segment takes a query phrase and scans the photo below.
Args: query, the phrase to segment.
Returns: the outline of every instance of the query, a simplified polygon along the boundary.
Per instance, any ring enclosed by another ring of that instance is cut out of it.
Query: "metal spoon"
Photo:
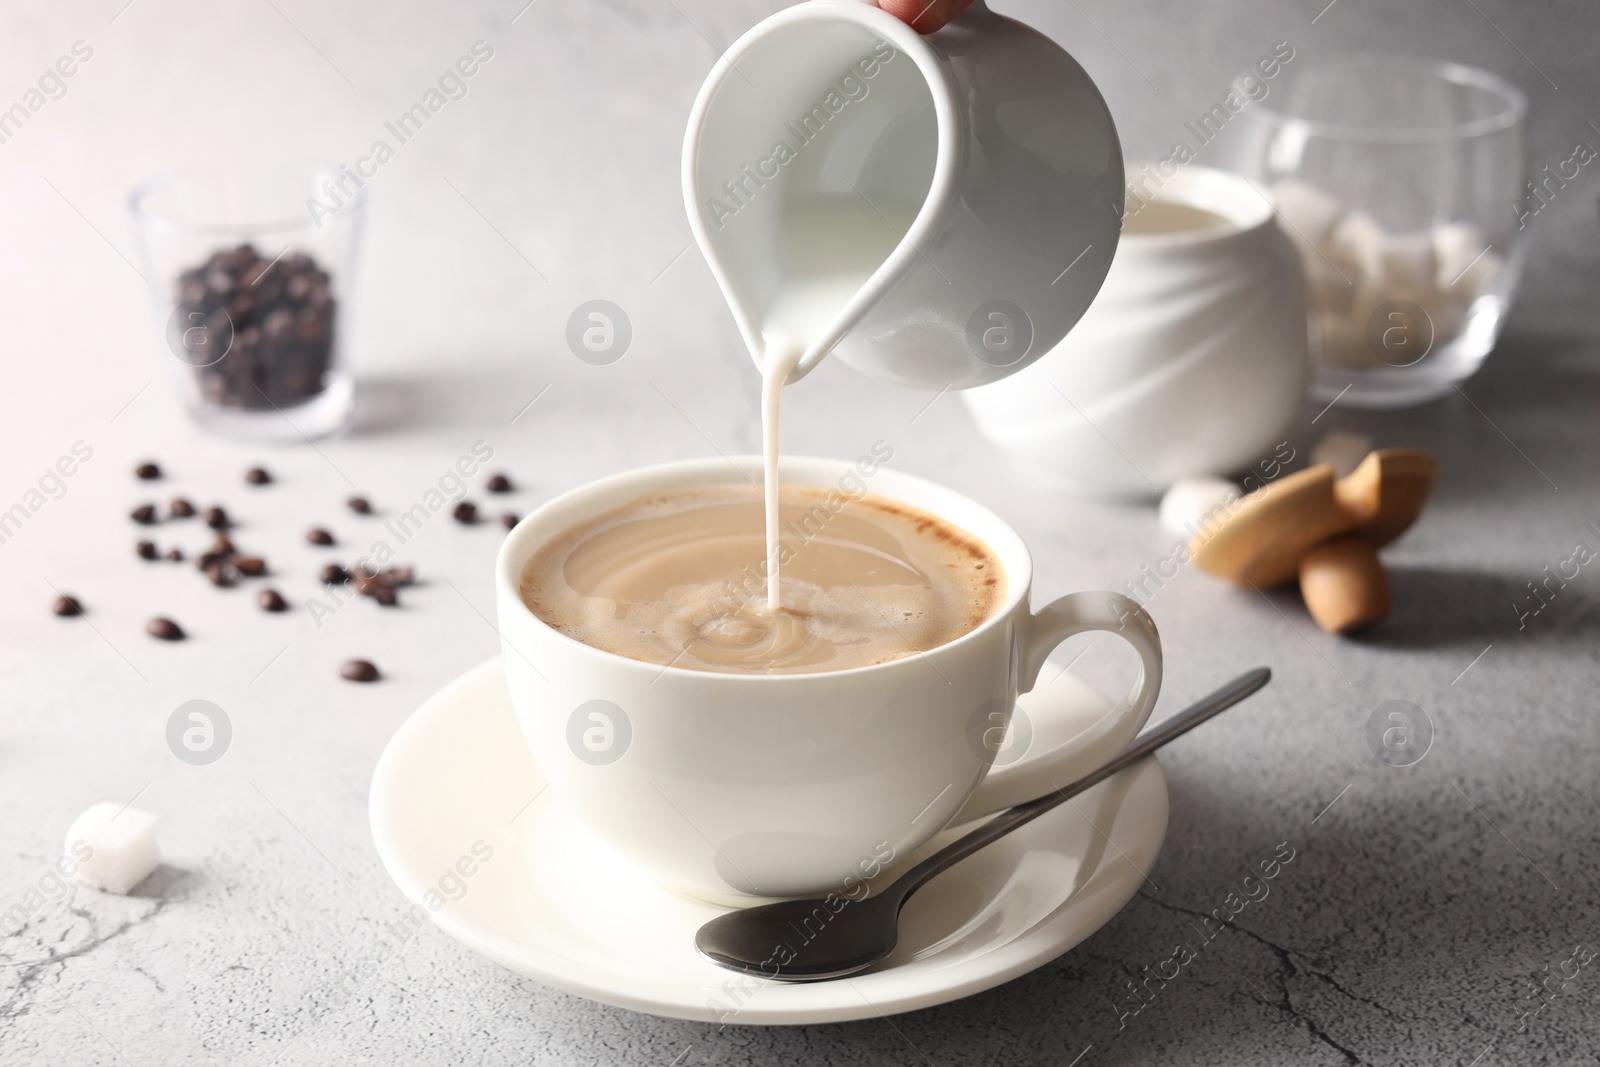
[[[907,899],[936,875],[990,843],[1133,764],[1179,736],[1264,687],[1272,675],[1266,667],[1246,673],[1137,738],[1111,761],[1079,780],[1048,795],[1013,807],[915,865],[889,886],[873,896],[838,907],[841,897],[784,901],[730,912],[702,925],[695,936],[696,948],[709,960],[725,968],[780,981],[807,982],[846,977],[869,968],[889,955],[897,943],[898,914]],[[776,963],[782,950],[787,960]]]

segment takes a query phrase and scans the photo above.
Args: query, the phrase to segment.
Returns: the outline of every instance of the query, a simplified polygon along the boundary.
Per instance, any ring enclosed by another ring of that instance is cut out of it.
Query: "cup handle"
[[[1069,594],[1054,601],[1027,619],[1019,636],[1020,649],[1018,692],[1030,692],[1048,655],[1066,638],[1089,631],[1105,631],[1126,640],[1140,657],[1140,670],[1125,701],[1112,707],[1094,726],[1055,748],[1004,767],[992,767],[951,823],[962,823],[1030,800],[1077,780],[1111,759],[1136,736],[1151,714],[1160,689],[1163,672],[1161,645],[1155,622],[1135,601],[1117,592],[1088,592]]]

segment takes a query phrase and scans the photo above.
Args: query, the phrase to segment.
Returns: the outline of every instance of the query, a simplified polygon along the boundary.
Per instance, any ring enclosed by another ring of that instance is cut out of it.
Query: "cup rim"
[[[525,605],[520,592],[521,571],[537,545],[528,545],[539,516],[570,508],[596,496],[611,496],[624,489],[635,488],[641,496],[654,490],[727,483],[729,471],[761,475],[764,460],[758,455],[734,455],[721,458],[672,461],[629,470],[591,481],[548,500],[524,517],[502,542],[495,564],[496,598],[502,612],[510,610],[518,620],[551,638],[571,653],[609,665],[610,669],[650,674],[653,683],[667,677],[713,685],[791,685],[912,670],[927,658],[987,639],[994,628],[1005,624],[1019,608],[1027,611],[1033,574],[1032,557],[1019,533],[994,511],[964,494],[919,476],[881,466],[872,478],[889,475],[890,487],[869,487],[871,494],[899,501],[896,486],[908,486],[962,507],[999,533],[1000,537],[981,535],[934,509],[913,503],[978,538],[992,550],[1004,570],[1007,584],[1005,597],[986,619],[967,633],[936,647],[875,664],[838,670],[761,674],[699,670],[638,660],[586,644],[546,624]],[[826,468],[835,478],[855,469],[854,461],[808,456],[781,456],[779,472],[790,471],[784,484],[815,484],[817,479],[800,474],[797,482],[795,469],[817,471]],[[595,514],[621,504],[610,504],[589,513]],[[502,641],[510,646],[512,639],[502,630]],[[582,518],[565,522],[564,530]]]
[[[912,269],[939,220],[946,215],[955,194],[955,175],[960,162],[959,126],[961,115],[956,87],[932,47],[903,21],[861,0],[813,0],[780,10],[747,31],[719,57],[698,92],[687,124],[681,161],[681,179],[692,236],[702,250],[720,289],[727,295],[734,289],[710,238],[695,188],[696,158],[707,114],[717,90],[737,71],[736,62],[770,32],[798,23],[850,22],[877,33],[911,58],[924,77],[933,103],[937,136],[934,165],[928,192],[902,238],[823,330],[814,337],[788,380],[792,385],[806,375],[889,289]],[[743,300],[728,300],[742,335],[753,350],[761,334],[759,323],[746,321]],[[981,0],[972,7],[984,8]]]
[[[1303,118],[1260,102],[1253,102],[1241,112],[1252,121],[1295,128],[1322,139],[1379,144],[1436,143],[1471,139],[1517,127],[1525,119],[1528,103],[1526,94],[1506,79],[1484,69],[1448,60],[1439,60],[1402,53],[1341,52],[1307,64],[1314,69],[1371,68],[1404,65],[1416,71],[1431,74],[1442,81],[1483,90],[1501,98],[1502,106],[1498,113],[1462,122],[1408,127],[1376,127]],[[1235,77],[1234,85],[1249,74],[1248,70]]]
[[[320,160],[304,160],[292,165],[274,164],[168,169],[149,176],[139,182],[128,194],[127,209],[137,225],[153,229],[184,233],[202,237],[227,238],[247,234],[283,234],[316,230],[320,227],[308,216],[250,219],[222,222],[197,223],[149,208],[148,200],[155,192],[181,182],[212,179],[225,175],[255,174],[296,175],[314,179],[324,174],[334,178],[341,172],[338,165]],[[364,213],[368,200],[368,186],[363,182],[330,221],[337,223],[340,217],[356,218]]]

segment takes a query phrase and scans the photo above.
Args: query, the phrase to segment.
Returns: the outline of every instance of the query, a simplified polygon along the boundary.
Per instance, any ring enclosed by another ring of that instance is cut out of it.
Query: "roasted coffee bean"
[[[369,661],[358,659],[351,659],[342,664],[340,668],[340,676],[348,680],[366,683],[378,680],[379,672],[375,665]]]
[[[142,480],[156,480],[162,477],[162,472],[160,468],[156,463],[147,461],[140,464],[135,468],[135,473],[138,478]]]
[[[520,520],[516,514],[507,512],[501,515],[500,520],[505,529],[510,530],[514,528]]]
[[[259,606],[264,610],[270,612],[281,612],[287,610],[288,604],[281,595],[275,589],[267,588],[259,592],[257,600]]]
[[[173,518],[185,518],[192,517],[196,512],[194,505],[185,498],[179,497],[173,499],[169,505],[169,516]]]
[[[395,606],[399,603],[394,587],[375,577],[358,577],[354,579],[353,585],[359,594],[374,598],[380,605],[389,606]]]
[[[147,560],[156,560],[159,555],[157,547],[153,542],[147,541],[139,541],[136,545],[136,552],[140,558]]]
[[[147,633],[156,638],[168,641],[176,641],[184,639],[186,635],[179,625],[172,620],[162,617],[154,617],[147,622],[146,627]]]
[[[254,577],[266,574],[266,564],[263,558],[239,556],[232,559],[233,566],[244,576]]]
[[[270,484],[273,480],[270,474],[266,469],[260,467],[256,467],[248,470],[245,475],[246,482],[253,485],[261,485]]]
[[[210,550],[211,552],[225,556],[230,556],[236,553],[236,549],[230,538],[225,534],[221,534],[214,541]]]
[[[164,558],[169,561],[180,562],[184,559],[184,554],[181,549],[174,547],[166,552]]]
[[[52,606],[52,610],[54,614],[65,617],[76,616],[83,614],[83,609],[80,603],[75,597],[63,594],[57,597]]]
[[[147,503],[137,507],[130,512],[130,519],[142,525],[150,525],[157,522],[158,518],[155,506]]]
[[[370,514],[372,510],[371,505],[367,498],[360,496],[352,496],[347,501],[348,507],[353,511],[360,514]]]
[[[196,568],[204,571],[214,564],[227,562],[230,558],[228,554],[212,551],[203,553],[195,559]]]
[[[332,546],[335,542],[333,535],[325,529],[319,527],[308,530],[305,536],[307,541],[312,544],[322,546]]]
[[[319,574],[319,580],[323,583],[329,585],[336,585],[343,584],[350,580],[350,575],[342,566],[336,563],[332,563],[325,566]]]
[[[513,491],[513,485],[509,478],[503,473],[498,473],[487,479],[486,488],[490,493],[507,493]]]
[[[387,585],[396,588],[412,585],[415,581],[414,568],[410,566],[395,566],[383,570],[378,576]]]
[[[457,504],[452,513],[454,519],[463,524],[471,524],[477,521],[477,510],[476,505],[469,501],[463,501]]]
[[[221,506],[212,506],[205,509],[202,517],[207,526],[213,529],[220,530],[227,529],[232,525],[229,516]]]
[[[218,561],[212,563],[204,569],[208,579],[215,587],[231,587],[236,583],[237,571],[229,562]]]
[[[357,563],[350,571],[353,579],[374,579],[379,577],[379,570],[371,561],[363,560]]]

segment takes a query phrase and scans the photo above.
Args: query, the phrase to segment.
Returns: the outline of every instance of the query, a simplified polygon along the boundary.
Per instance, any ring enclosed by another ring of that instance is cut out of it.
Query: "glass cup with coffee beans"
[[[342,357],[348,338],[344,329],[360,247],[366,192],[352,173],[310,166],[166,175],[142,184],[128,202],[156,307],[162,356],[188,410],[202,426],[226,436],[257,440],[296,440],[324,436],[345,427],[353,407],[353,386]]]

